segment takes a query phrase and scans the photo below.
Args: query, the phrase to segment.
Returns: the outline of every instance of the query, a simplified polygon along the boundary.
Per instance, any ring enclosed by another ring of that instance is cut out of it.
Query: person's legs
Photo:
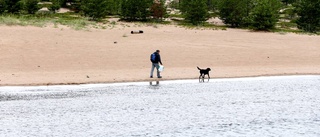
[[[162,78],[160,74],[160,71],[158,70],[160,66],[159,65],[158,63],[152,63],[151,73],[150,74],[150,78],[154,77],[153,76],[153,74],[155,67],[157,70],[157,76],[158,78]]]
[[[153,76],[154,69],[155,67],[154,63],[152,63],[151,71],[150,76],[151,79]]]
[[[160,78],[161,78],[160,71],[159,72],[159,67],[160,67],[158,63],[155,63],[154,65],[157,69],[157,77]]]

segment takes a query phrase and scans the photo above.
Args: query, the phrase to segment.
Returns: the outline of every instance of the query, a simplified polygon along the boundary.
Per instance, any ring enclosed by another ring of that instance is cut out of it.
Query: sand
[[[281,75],[320,74],[320,37],[318,36],[295,34],[286,34],[259,32],[252,32],[248,30],[235,29],[219,30],[188,29],[169,25],[159,25],[155,26],[139,25],[128,27],[118,25],[114,28],[110,29],[106,29],[74,30],[69,28],[63,27],[56,28],[50,27],[41,28],[37,27],[0,26],[0,86],[17,85],[41,85],[64,84],[99,83],[128,82],[158,80],[157,78],[150,79],[149,76],[151,65],[150,60],[150,54],[157,49],[161,50],[161,55],[165,68],[161,80],[184,79],[193,79],[198,77],[198,73],[197,66],[204,68],[210,67],[212,70],[210,74],[212,78],[244,77],[252,76]],[[133,30],[143,30],[145,34],[129,34]]]

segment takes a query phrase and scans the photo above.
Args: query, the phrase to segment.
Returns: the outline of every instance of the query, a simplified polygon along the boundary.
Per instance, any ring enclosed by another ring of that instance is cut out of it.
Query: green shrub
[[[296,18],[296,12],[294,8],[290,7],[286,9],[285,9],[283,13],[287,16],[284,17],[287,19],[293,20],[292,19]]]
[[[5,0],[6,2],[6,7],[8,8],[6,8],[9,13],[16,13],[20,12],[21,9],[22,11],[22,1],[18,0]]]
[[[29,14],[33,14],[39,10],[40,8],[39,4],[38,6],[39,0],[25,0],[24,7],[24,8]]]
[[[153,0],[122,0],[121,11],[121,15],[122,19],[131,21],[136,20],[140,20],[144,21],[148,19],[146,18],[149,18],[151,14],[150,12],[150,8],[153,3]]]
[[[316,32],[320,31],[320,0],[303,0],[301,1],[295,5],[297,12],[297,13],[299,17],[297,21],[298,28],[309,32]]]
[[[226,24],[231,26],[232,27],[236,27],[247,26],[248,22],[248,18],[251,11],[252,5],[252,0],[224,0],[222,1],[221,1],[218,7],[219,11],[220,19]]]
[[[165,17],[167,16],[167,12],[166,11],[167,7],[165,5],[165,1],[163,0],[160,1],[162,2],[158,3],[153,3],[153,6],[152,4],[150,11],[151,9],[151,14],[153,17],[154,18],[160,20],[161,20]]]
[[[52,0],[52,5],[51,3],[50,7],[48,7],[49,10],[53,12],[55,12],[61,8],[60,1],[58,0]]]
[[[179,2],[177,1],[171,1],[168,5],[169,8],[175,9],[179,9]]]
[[[193,24],[196,25],[197,25],[204,22],[208,19],[209,15],[206,0],[185,0],[181,2],[181,9],[182,13],[184,16],[186,21],[188,21]]]
[[[268,30],[273,29],[278,21],[279,17],[279,12],[281,5],[281,3],[277,0],[257,0],[257,4],[253,9],[251,14],[250,15],[251,20],[252,18],[252,23],[249,25],[255,30]]]
[[[0,0],[0,13],[1,15],[4,11],[5,12],[7,4],[6,6],[6,4],[5,0]]]
[[[108,0],[83,0],[81,4],[81,10],[84,14],[84,15],[89,17],[94,20],[100,20],[105,17],[110,13],[110,10],[108,8],[109,4]]]

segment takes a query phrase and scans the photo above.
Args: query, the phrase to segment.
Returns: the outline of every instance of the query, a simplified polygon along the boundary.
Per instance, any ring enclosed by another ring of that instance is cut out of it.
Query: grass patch
[[[297,28],[297,24],[296,23],[288,22],[278,22],[277,24],[280,28],[287,29]]]
[[[274,29],[270,31],[272,32],[276,32],[280,34],[284,34],[282,35],[289,33],[304,34],[311,34],[309,33],[301,30],[295,29],[297,30],[291,29],[277,28]]]
[[[171,14],[170,13],[169,18],[183,18],[185,17],[181,14]]]
[[[29,14],[23,15],[5,14],[0,16],[0,24],[11,26],[31,26],[44,27],[48,25],[54,25],[54,27],[58,27],[58,25],[64,25],[77,30],[81,30],[86,28],[90,26],[91,25],[96,24],[96,22],[89,21],[88,19],[84,18],[77,14],[71,13],[57,13],[55,14],[47,12],[41,12],[34,15],[27,15]]]
[[[191,23],[184,20],[172,19],[178,26],[180,26],[190,29],[207,29],[222,30],[227,30],[228,27],[225,24],[224,26],[220,26],[208,23],[209,22],[205,22],[198,25],[195,25]]]

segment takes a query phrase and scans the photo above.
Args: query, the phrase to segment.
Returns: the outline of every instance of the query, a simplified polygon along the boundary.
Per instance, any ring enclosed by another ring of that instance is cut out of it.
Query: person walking
[[[150,76],[150,78],[153,78],[153,74],[155,67],[157,70],[157,76],[158,78],[162,78],[162,76],[160,74],[159,67],[160,67],[159,63],[162,65],[160,54],[160,50],[155,50],[157,51],[152,54],[151,55],[150,60],[152,63],[151,71]]]

